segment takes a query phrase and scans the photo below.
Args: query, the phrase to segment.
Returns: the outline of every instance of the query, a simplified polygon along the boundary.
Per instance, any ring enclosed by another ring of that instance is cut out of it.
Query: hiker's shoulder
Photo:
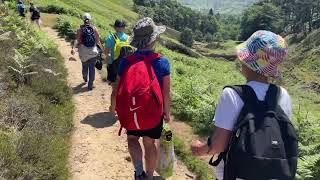
[[[284,88],[285,87],[279,86],[281,91],[281,95],[284,96],[290,97],[290,96],[289,92]]]
[[[126,41],[129,37],[129,35],[125,33],[123,33],[123,37]]]
[[[107,35],[105,39],[106,43],[110,44],[114,44],[114,39],[113,34],[109,33],[111,34]]]
[[[291,97],[290,95],[286,89],[280,86],[280,92],[281,90],[280,94],[280,98],[279,96],[280,100],[280,105],[281,103],[282,101],[283,103],[291,106],[292,100],[291,101]]]
[[[227,98],[233,99],[237,99],[237,97],[239,97],[238,93],[231,87],[233,86],[227,86],[223,89],[222,93],[222,97]]]
[[[161,56],[156,60],[153,62],[156,64],[158,64],[162,67],[169,67],[170,66],[169,59],[166,57],[159,54]]]
[[[237,105],[243,103],[243,102],[239,94],[232,88],[234,86],[227,86],[223,88],[222,93],[220,97],[220,103],[229,104],[227,105],[234,106],[234,105],[239,106]]]
[[[162,54],[156,53],[160,56],[159,57],[157,60],[160,62],[165,63],[169,63],[169,59],[165,56],[161,55]]]
[[[98,34],[98,28],[96,26],[92,25],[91,26]]]

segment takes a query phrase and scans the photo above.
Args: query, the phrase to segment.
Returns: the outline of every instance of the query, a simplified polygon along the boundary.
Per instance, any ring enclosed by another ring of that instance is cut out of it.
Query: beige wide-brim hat
[[[157,40],[157,39],[161,34],[165,32],[166,28],[165,26],[157,26],[151,18],[147,17],[138,21],[135,26],[133,30],[133,34],[131,42],[131,45],[139,49],[145,48],[146,47],[152,43]]]

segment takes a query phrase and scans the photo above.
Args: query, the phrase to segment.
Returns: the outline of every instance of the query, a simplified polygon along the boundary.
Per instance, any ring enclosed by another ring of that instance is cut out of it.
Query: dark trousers
[[[93,88],[93,83],[95,79],[95,70],[96,58],[92,58],[85,62],[82,62],[82,71],[83,79],[86,81],[88,81],[88,88],[91,89]],[[89,76],[89,82],[88,79],[88,74]]]

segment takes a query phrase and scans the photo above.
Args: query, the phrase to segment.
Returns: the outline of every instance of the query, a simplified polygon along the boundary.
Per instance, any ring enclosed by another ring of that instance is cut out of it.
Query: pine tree
[[[209,11],[209,16],[213,16],[214,14],[212,7]]]

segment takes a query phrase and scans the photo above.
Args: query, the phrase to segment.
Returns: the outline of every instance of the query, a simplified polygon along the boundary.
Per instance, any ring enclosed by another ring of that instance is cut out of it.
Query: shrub
[[[193,47],[192,46],[194,42],[193,35],[191,29],[186,29],[183,31],[182,32],[180,36],[180,42],[185,45],[189,47]]]

